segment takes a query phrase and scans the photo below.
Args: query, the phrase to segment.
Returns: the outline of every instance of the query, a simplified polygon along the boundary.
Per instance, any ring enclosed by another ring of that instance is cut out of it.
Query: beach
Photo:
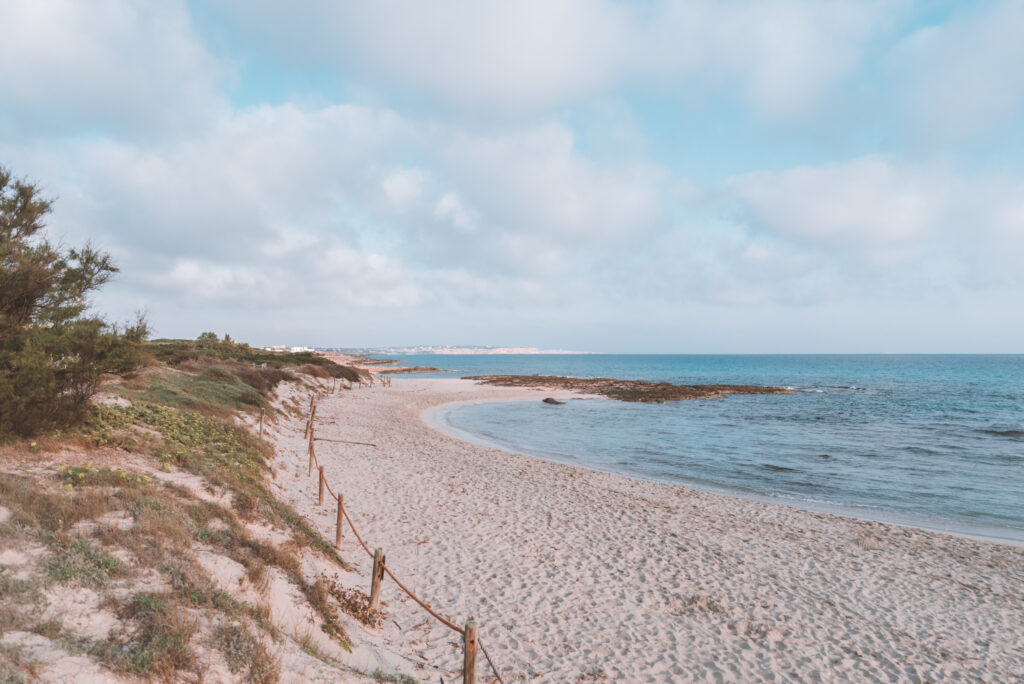
[[[438,611],[460,625],[471,615],[479,623],[481,639],[505,682],[840,681],[1012,681],[1024,678],[1024,549],[1015,546],[745,500],[542,461],[455,438],[423,420],[453,402],[568,398],[566,391],[482,386],[467,380],[395,378],[391,386],[340,391],[320,398],[317,413],[317,437],[366,443],[316,442],[317,455],[329,481],[344,494],[346,509],[370,548],[382,547],[393,572]],[[461,667],[459,636],[427,614],[385,578],[382,593],[387,618],[379,630],[385,644],[421,668],[412,674],[422,681],[449,680]],[[308,477],[304,417],[281,417],[268,433],[276,441],[275,482],[280,494],[332,541],[336,510],[316,507],[317,480]],[[370,560],[346,527],[342,553],[369,589]],[[480,681],[492,681],[486,662],[481,658]]]

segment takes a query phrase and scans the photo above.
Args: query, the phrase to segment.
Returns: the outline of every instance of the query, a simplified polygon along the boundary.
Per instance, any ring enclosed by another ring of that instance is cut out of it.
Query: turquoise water
[[[571,401],[560,407],[536,401],[458,406],[445,413],[449,426],[488,443],[534,456],[637,477],[869,517],[1024,540],[1024,355],[804,355],[778,356],[612,355],[400,356],[404,364],[444,367],[460,375],[503,373],[628,378],[691,384],[712,383],[781,385],[799,390],[793,395],[738,396],[721,399],[648,404],[625,403],[604,399]]]

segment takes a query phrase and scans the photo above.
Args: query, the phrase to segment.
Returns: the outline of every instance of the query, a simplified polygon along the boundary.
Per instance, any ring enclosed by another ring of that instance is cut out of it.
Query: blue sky
[[[910,0],[709,2],[302,2],[289,4],[256,1],[166,2],[11,0],[0,3],[0,21],[11,38],[0,45],[0,164],[43,185],[57,200],[49,230],[68,245],[90,240],[112,253],[122,271],[95,303],[116,320],[145,308],[159,335],[191,337],[210,329],[259,344],[282,343],[342,346],[481,344],[630,352],[1021,352],[1024,332],[1024,173],[1024,2],[914,2]]]

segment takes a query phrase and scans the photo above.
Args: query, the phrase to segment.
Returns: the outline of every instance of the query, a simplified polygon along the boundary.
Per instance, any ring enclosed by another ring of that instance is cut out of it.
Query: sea
[[[792,388],[794,394],[732,396],[727,398],[654,403],[629,403],[606,399],[578,399],[556,406],[533,400],[457,405],[439,413],[445,429],[468,439],[534,457],[632,477],[820,511],[1024,543],[1024,355],[758,355],[432,354],[394,356],[404,365],[435,366],[449,371],[424,377],[455,377],[492,374],[547,375],[633,379],[684,384],[762,384]]]

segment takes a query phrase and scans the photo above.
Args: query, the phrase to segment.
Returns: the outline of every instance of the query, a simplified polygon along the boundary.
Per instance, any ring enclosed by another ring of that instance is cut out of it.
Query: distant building
[[[284,345],[272,345],[274,346],[265,347],[263,350],[276,353],[293,353],[310,352],[315,351],[311,348],[303,346],[296,346],[292,347]]]

